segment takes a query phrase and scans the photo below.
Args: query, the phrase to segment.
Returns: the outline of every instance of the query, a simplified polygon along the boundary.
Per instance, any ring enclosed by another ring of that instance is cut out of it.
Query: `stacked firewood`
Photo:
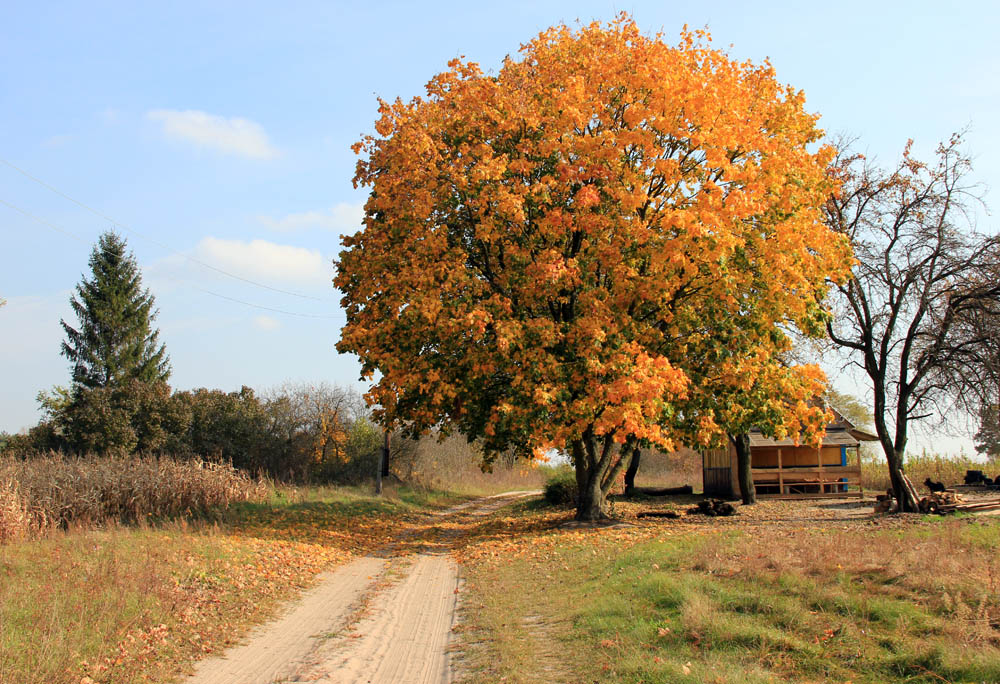
[[[904,493],[912,502],[916,501],[916,508],[922,513],[933,513],[944,514],[954,512],[972,512],[1000,510],[1000,499],[982,500],[968,503],[965,498],[953,489],[944,489],[940,491],[931,491],[928,496],[919,497],[911,481],[903,475]],[[874,513],[887,513],[899,510],[898,506],[894,498],[892,489],[883,494],[877,495]]]
[[[965,503],[964,497],[953,490],[946,489],[942,491],[932,492],[927,496],[920,499],[918,503],[918,510],[923,513],[931,513],[944,512],[947,510],[953,510]]]

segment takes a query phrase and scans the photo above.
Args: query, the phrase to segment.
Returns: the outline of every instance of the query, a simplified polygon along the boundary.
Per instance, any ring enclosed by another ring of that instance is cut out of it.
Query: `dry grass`
[[[134,684],[182,680],[194,660],[232,645],[253,624],[268,619],[278,607],[330,567],[383,546],[428,507],[444,505],[444,498],[392,487],[379,499],[358,488],[315,488],[307,490],[282,487],[264,502],[234,504],[214,520],[180,518],[153,525],[125,526],[107,522],[98,529],[72,529],[0,545],[0,682],[23,684]]]
[[[643,450],[636,482],[637,487],[648,487],[657,488],[690,485],[696,490],[700,491],[702,487],[702,462],[701,455],[696,451],[686,448],[682,448],[677,451],[669,453],[663,453],[656,451]]]
[[[948,486],[962,484],[967,470],[983,470],[990,476],[1000,475],[1000,465],[993,463],[985,463],[967,456],[944,456],[925,453],[908,455],[905,462],[905,473],[915,484],[922,483],[927,478],[943,483]],[[884,491],[891,487],[884,455],[879,452],[862,457],[862,484],[866,490]]]
[[[500,461],[493,464],[491,471],[485,471],[480,467],[481,454],[461,436],[453,436],[439,442],[431,438],[421,439],[411,460],[399,472],[407,483],[435,490],[446,490],[465,495],[486,495],[507,491],[542,488],[547,473],[543,464],[519,459],[508,464]]]
[[[770,513],[784,512],[783,519],[742,514],[725,525],[710,521],[641,522],[620,529],[553,530],[551,513],[545,513],[547,524],[539,528],[540,508],[503,521],[504,536],[490,537],[464,551],[467,586],[463,640],[467,656],[464,682],[599,682],[604,683],[830,681],[874,684],[888,682],[1000,682],[1000,522],[996,518],[924,520],[916,516],[851,519],[809,519],[808,502],[781,502]],[[538,624],[555,643],[547,648],[561,654],[556,673],[531,668]],[[532,616],[531,625],[525,626],[515,616]]]
[[[95,457],[69,458],[54,454],[23,459],[0,457],[0,542],[39,535],[53,529],[98,525],[109,521],[136,522],[153,518],[200,515],[217,508],[224,508],[235,502],[258,501],[266,497],[270,488],[227,465],[159,457]]]

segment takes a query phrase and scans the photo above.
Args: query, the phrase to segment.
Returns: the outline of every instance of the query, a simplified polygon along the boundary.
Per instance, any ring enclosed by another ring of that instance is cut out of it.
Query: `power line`
[[[218,298],[255,308],[272,312],[299,317],[325,319],[337,318],[338,314],[315,314],[290,311],[256,304],[217,293],[189,283],[189,287]],[[84,244],[91,244],[88,240],[76,234],[25,210],[20,207],[0,198],[0,203],[34,221],[80,242]]]
[[[330,302],[328,298],[317,297],[275,287],[234,274],[178,251],[169,246],[122,223],[94,208],[70,196],[1,157],[0,162],[53,193],[75,204],[89,212],[109,222],[113,225],[150,242],[173,255],[179,256],[203,267],[237,280],[276,292],[301,298],[324,302]]]
[[[85,244],[88,244],[88,241],[81,237],[41,218],[27,211],[0,198],[0,203],[30,219],[68,236]]]
[[[273,308],[255,304],[214,292],[195,285],[189,285],[194,289],[216,297],[255,308],[273,312],[296,316],[309,318],[328,319],[338,318],[336,314],[315,314],[285,311],[281,309]]]

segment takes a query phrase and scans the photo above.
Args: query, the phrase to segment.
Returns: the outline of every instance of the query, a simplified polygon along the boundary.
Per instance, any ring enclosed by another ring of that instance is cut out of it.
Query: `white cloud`
[[[318,210],[289,214],[278,218],[267,216],[259,216],[258,220],[270,229],[282,232],[292,232],[313,229],[321,229],[341,233],[353,233],[360,229],[364,215],[364,208],[363,203],[354,204],[341,202],[337,204],[328,210]]]
[[[270,331],[277,330],[280,326],[280,322],[271,316],[263,315],[259,315],[252,320],[255,327],[261,330]]]
[[[209,264],[241,276],[266,282],[279,281],[306,283],[328,283],[332,276],[332,267],[319,251],[287,245],[282,245],[259,239],[248,242],[207,237],[199,242],[195,250],[196,258]]]
[[[258,123],[239,117],[228,118],[196,110],[152,110],[147,113],[147,118],[162,124],[164,134],[169,138],[194,143],[199,146],[225,153],[255,159],[269,159],[278,155],[278,151],[271,143],[265,131]]]

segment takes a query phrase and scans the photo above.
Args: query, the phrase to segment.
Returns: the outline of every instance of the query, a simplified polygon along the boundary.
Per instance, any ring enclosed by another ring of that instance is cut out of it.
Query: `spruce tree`
[[[158,344],[158,331],[151,327],[157,313],[154,309],[154,298],[147,288],[143,290],[139,268],[131,252],[126,252],[126,241],[111,230],[101,235],[89,259],[92,277],[83,279],[69,300],[79,322],[76,328],[61,320],[66,336],[61,353],[71,361],[73,383],[80,388],[104,388],[119,389],[132,380],[150,383],[166,381],[170,372],[169,361],[163,344]]]

